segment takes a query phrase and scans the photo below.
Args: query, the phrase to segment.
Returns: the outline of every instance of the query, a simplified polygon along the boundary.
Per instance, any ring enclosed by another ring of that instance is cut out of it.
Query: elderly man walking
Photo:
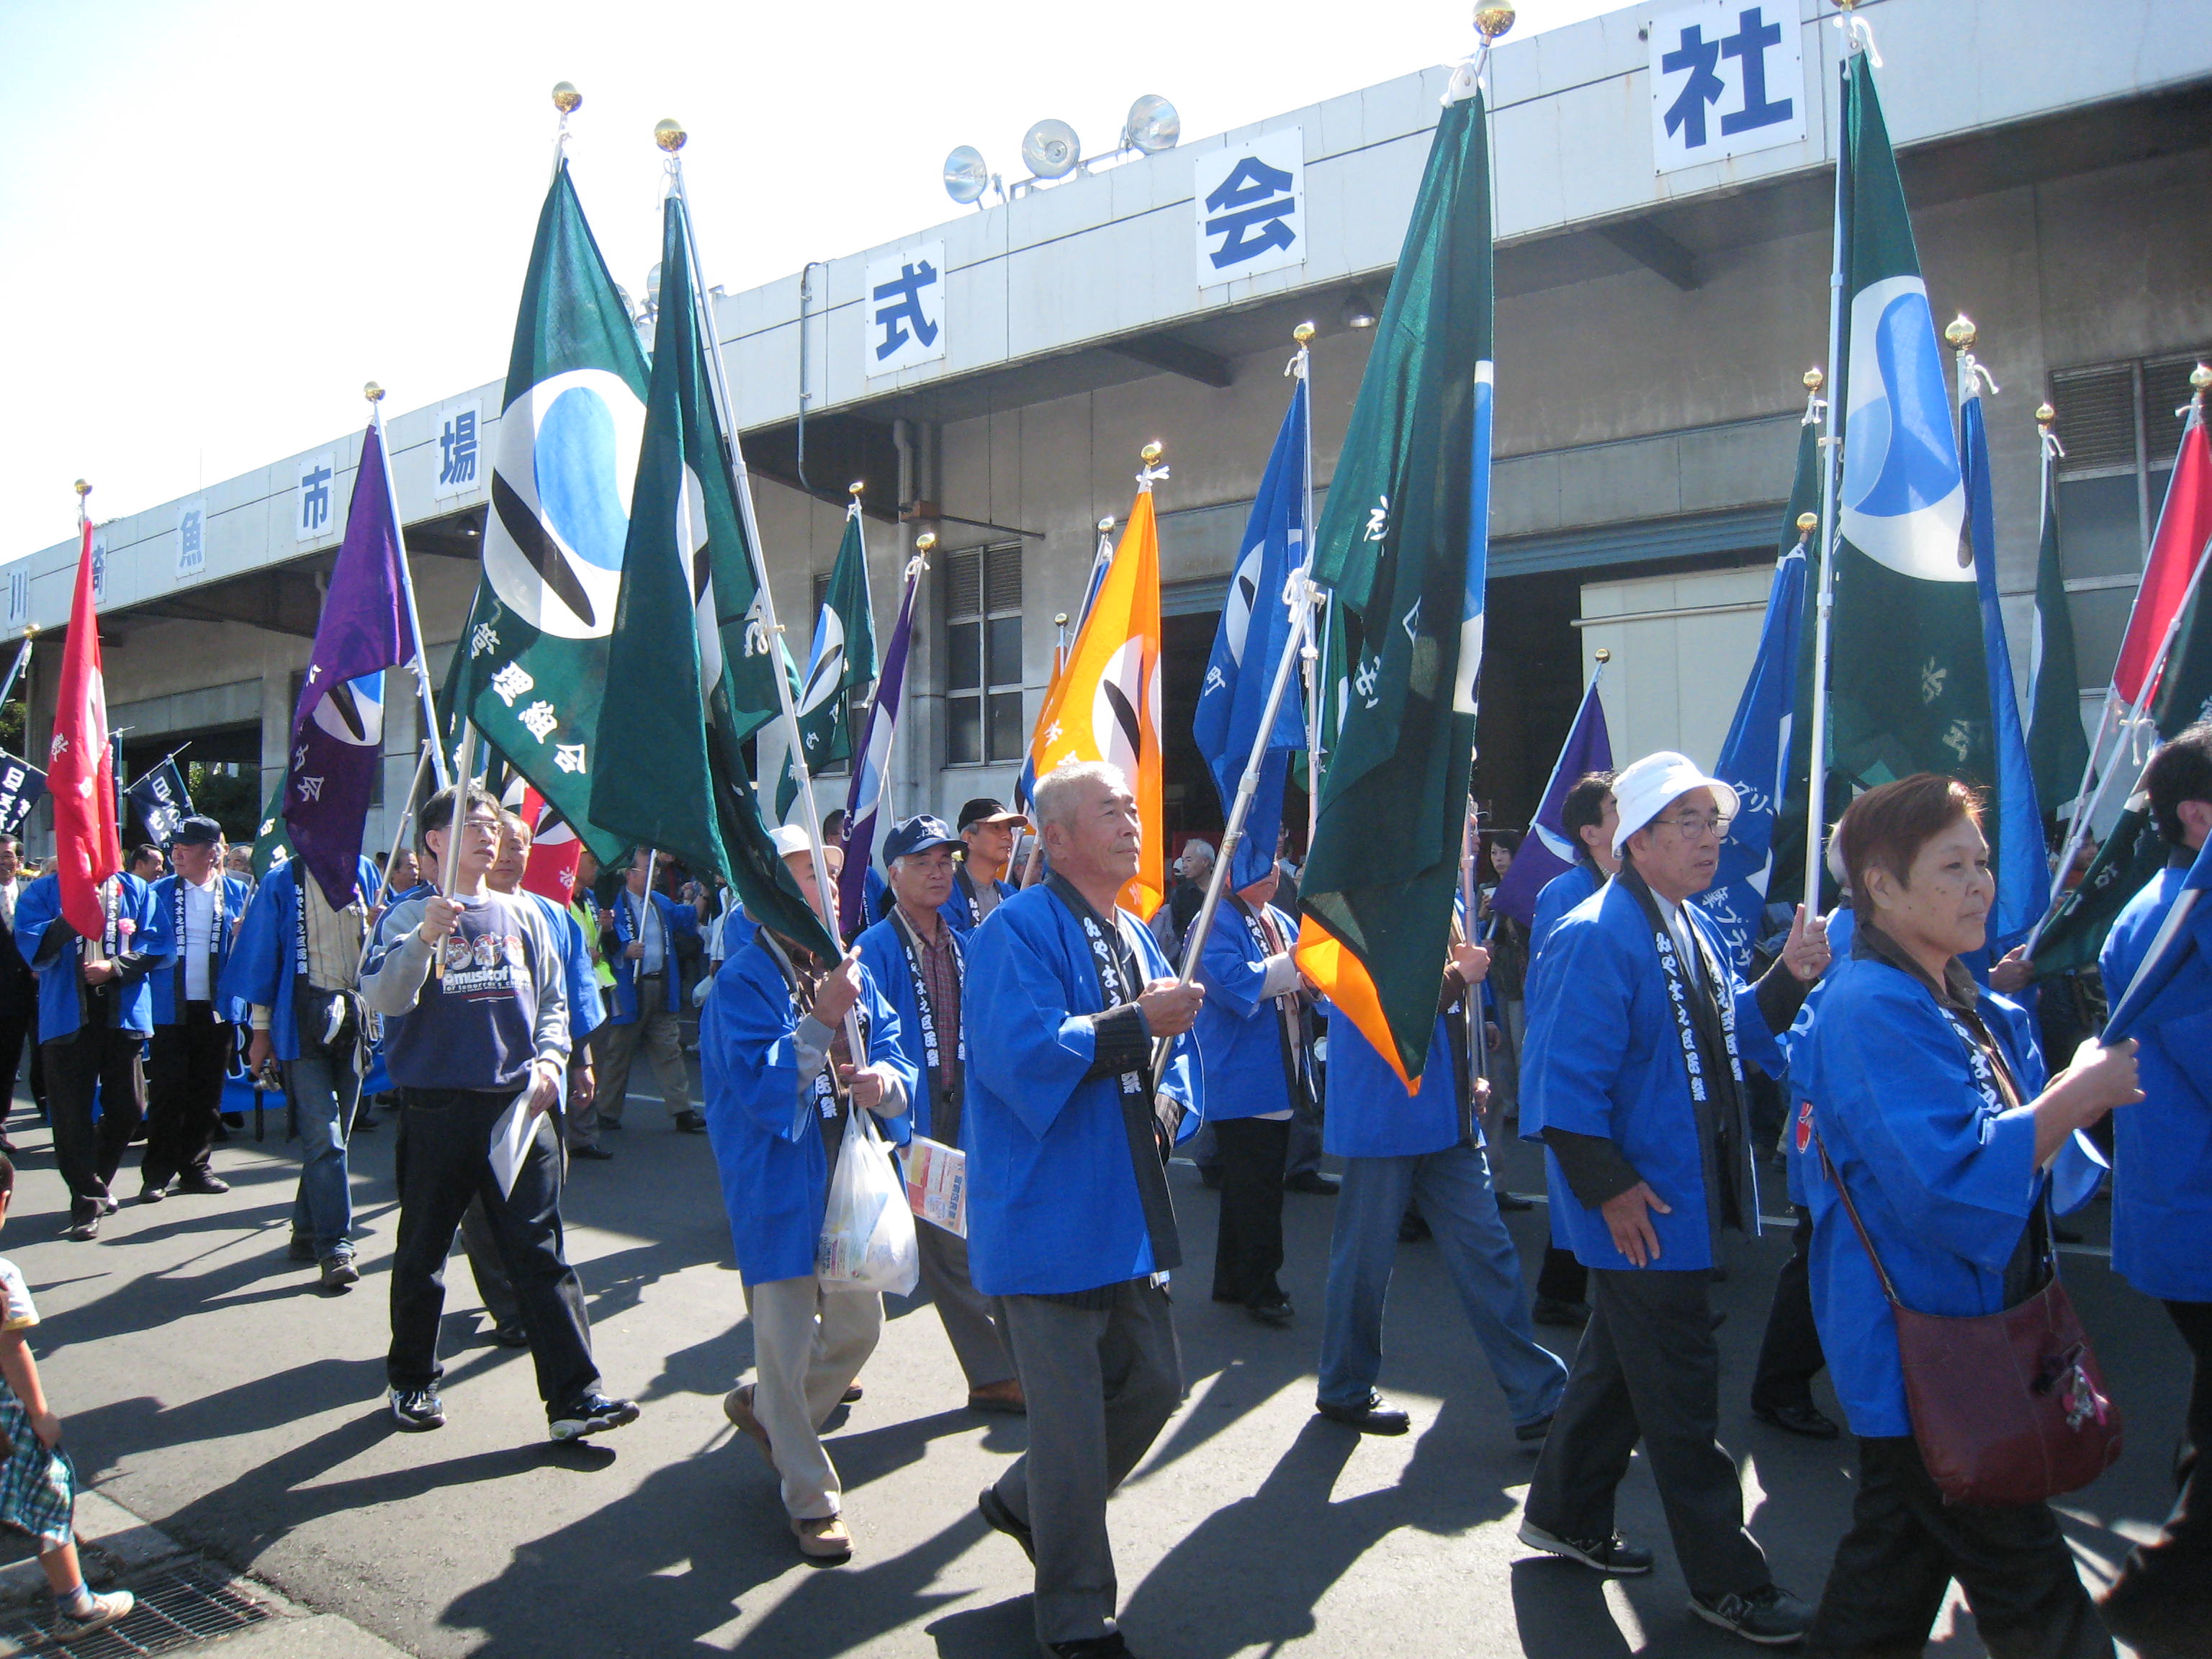
[[[1723,1226],[1755,1229],[1758,1206],[1741,1062],[1746,1056],[1782,1070],[1772,1034],[1784,1031],[1829,955],[1822,922],[1798,915],[1780,960],[1753,989],[1735,975],[1716,927],[1689,899],[1711,886],[1737,796],[1679,753],[1657,752],[1615,776],[1617,875],[1564,917],[1544,945],[1531,1012],[1522,1135],[1545,1144],[1553,1192],[1564,1191],[1566,1237],[1590,1273],[1592,1311],[1528,1493],[1521,1541],[1613,1576],[1650,1572],[1651,1553],[1625,1542],[1614,1530],[1614,1493],[1640,1439],[1653,1471],[1695,1614],[1758,1644],[1795,1643],[1810,1625],[1811,1608],[1773,1582],[1762,1552],[1746,1530],[1738,1468],[1717,1441],[1718,1366],[1709,1290]]]
[[[993,798],[976,798],[963,805],[957,828],[965,851],[954,872],[953,887],[941,908],[945,920],[964,938],[1019,890],[1009,879],[1015,830],[1026,826],[1028,820]]]
[[[884,844],[893,905],[885,919],[862,931],[855,942],[863,963],[898,1015],[897,1047],[921,1079],[911,1115],[913,1133],[951,1146],[959,1146],[965,1063],[964,950],[960,936],[939,912],[951,890],[956,866],[951,851],[960,841],[941,820],[922,816],[895,826]],[[917,1226],[921,1273],[967,1378],[970,1410],[1021,1412],[1022,1391],[991,1301],[973,1288],[966,1238],[925,1220]]]
[[[1133,795],[1119,768],[1090,762],[1062,766],[1037,782],[1035,804],[1052,875],[1012,898],[969,942],[970,1065],[964,1133],[969,1156],[971,1267],[978,1290],[1000,1297],[1030,1413],[1030,1449],[978,1498],[985,1520],[1020,1543],[1035,1565],[1034,1627],[1047,1651],[1060,1656],[1119,1656],[1127,1651],[1115,1622],[1116,1586],[1105,1512],[1108,1497],[1141,1458],[1180,1401],[1183,1383],[1164,1275],[1182,1260],[1164,1163],[1182,1116],[1200,1105],[1188,1034],[1205,995],[1198,984],[1178,985],[1143,923],[1120,908],[1120,896],[1138,869],[1143,835]],[[1156,1043],[1165,1038],[1164,1066],[1156,1071]]]

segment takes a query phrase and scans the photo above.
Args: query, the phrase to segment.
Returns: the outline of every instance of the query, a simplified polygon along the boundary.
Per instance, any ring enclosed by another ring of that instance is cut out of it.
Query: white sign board
[[[1802,140],[1807,131],[1807,108],[1797,6],[1784,0],[1705,0],[1655,17],[1648,37],[1655,171],[1662,173]]]
[[[334,489],[336,476],[333,454],[328,452],[300,459],[298,465],[295,522],[295,541],[319,540],[331,532],[335,526]]]
[[[448,403],[441,407],[434,499],[445,500],[477,494],[482,484],[481,406],[477,400]]]
[[[1243,147],[1199,154],[1194,159],[1194,189],[1197,283],[1201,289],[1224,285],[1235,280],[1305,263],[1306,249],[1303,188],[1304,142],[1302,130],[1292,128],[1270,133]]]
[[[175,579],[182,580],[200,575],[204,573],[207,513],[204,499],[195,499],[180,504],[176,534]]]
[[[6,624],[12,631],[30,620],[30,575],[27,568],[20,563],[9,568],[8,573]]]
[[[944,253],[942,242],[928,242],[868,262],[863,301],[864,374],[869,377],[882,376],[945,356]]]

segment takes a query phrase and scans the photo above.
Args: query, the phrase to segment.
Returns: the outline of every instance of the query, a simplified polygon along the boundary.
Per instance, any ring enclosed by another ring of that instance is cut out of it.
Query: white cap
[[[812,839],[803,826],[786,823],[772,830],[771,838],[779,856],[787,858],[797,854],[811,853]]]
[[[1703,773],[1687,757],[1674,751],[1660,751],[1641,758],[1615,775],[1612,786],[1620,815],[1612,848],[1615,858],[1622,857],[1631,836],[1650,823],[1674,799],[1703,787],[1713,790],[1723,814],[1733,818],[1739,808],[1739,797],[1731,785]]]

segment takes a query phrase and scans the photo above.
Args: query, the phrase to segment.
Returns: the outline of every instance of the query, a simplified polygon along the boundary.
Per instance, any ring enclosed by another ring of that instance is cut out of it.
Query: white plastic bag
[[[854,1104],[849,1109],[840,1156],[830,1182],[822,1232],[817,1239],[817,1276],[824,1290],[874,1291],[910,1296],[919,1281],[919,1259],[914,1220],[902,1182],[870,1112]]]

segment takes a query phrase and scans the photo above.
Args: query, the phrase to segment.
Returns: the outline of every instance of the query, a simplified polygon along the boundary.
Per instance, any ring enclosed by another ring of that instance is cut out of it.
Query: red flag
[[[2172,624],[2212,533],[2212,445],[2209,443],[2199,398],[2186,425],[2142,582],[2114,669],[2112,684],[2121,701],[2132,707],[2142,702],[2153,689],[2148,682],[2158,665]]]
[[[94,590],[94,531],[88,519],[84,525],[69,631],[64,655],[47,779],[52,799],[62,915],[80,934],[97,941],[105,933],[106,910],[98,889],[121,869],[115,778],[109,736]]]
[[[549,807],[536,789],[526,787],[519,816],[533,827],[533,841],[520,885],[565,908],[573,901],[583,846],[572,828]]]

